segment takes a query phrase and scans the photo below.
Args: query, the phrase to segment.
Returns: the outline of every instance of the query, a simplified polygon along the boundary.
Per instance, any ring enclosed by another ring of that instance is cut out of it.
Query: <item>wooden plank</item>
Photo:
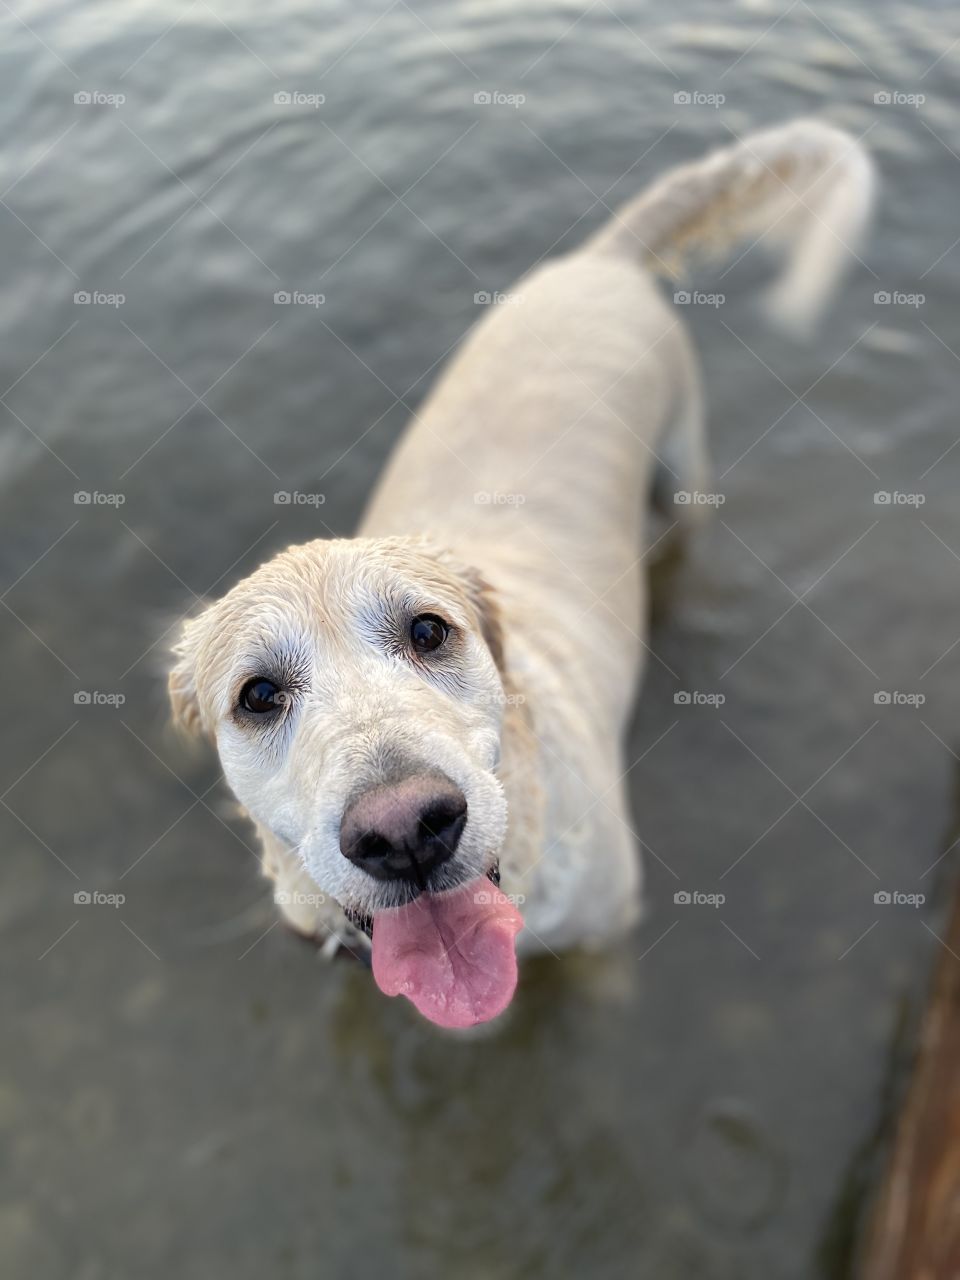
[[[862,1280],[960,1280],[960,891],[958,887],[922,1024],[918,1051],[882,1187],[869,1224],[858,1273]]]

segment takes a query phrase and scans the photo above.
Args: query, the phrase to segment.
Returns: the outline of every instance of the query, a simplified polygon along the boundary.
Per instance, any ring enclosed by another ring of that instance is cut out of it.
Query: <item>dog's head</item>
[[[184,626],[168,682],[174,714],[181,726],[205,732],[215,740],[226,779],[239,800],[261,824],[294,849],[321,890],[338,901],[352,919],[373,932],[375,973],[381,986],[411,995],[426,982],[445,986],[414,1002],[438,1021],[459,1025],[494,1015],[475,986],[466,994],[448,965],[454,937],[444,936],[443,955],[427,980],[405,952],[424,948],[427,923],[439,939],[455,928],[473,933],[480,917],[489,915],[497,864],[506,826],[506,802],[496,774],[505,695],[501,677],[502,637],[492,595],[479,573],[421,539],[316,541],[284,551]],[[511,958],[517,924],[503,910],[476,942],[499,953],[508,932]],[[459,998],[471,1007],[450,1013]]]

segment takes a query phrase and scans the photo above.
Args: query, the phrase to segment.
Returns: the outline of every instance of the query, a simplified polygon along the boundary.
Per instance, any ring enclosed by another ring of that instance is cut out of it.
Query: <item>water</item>
[[[954,816],[960,564],[956,406],[960,248],[956,242],[959,16],[949,5],[860,4],[543,4],[94,4],[18,3],[1,12],[0,249],[3,630],[7,741],[3,758],[2,1005],[0,1269],[6,1277],[445,1277],[635,1276],[749,1280],[847,1276],[865,1148],[882,1122],[896,1036],[915,1016],[935,954],[953,855],[940,860]],[[508,1023],[471,1044],[439,1037],[348,963],[326,966],[281,928],[212,758],[168,737],[161,676],[165,629],[207,591],[218,592],[287,542],[351,530],[375,473],[443,356],[476,317],[475,292],[504,289],[538,257],[577,239],[660,169],[757,125],[813,111],[866,137],[884,175],[876,231],[832,312],[807,346],[771,333],[752,305],[763,271],[758,254],[697,274],[696,287],[726,294],[724,306],[688,308],[704,361],[721,508],[685,557],[657,572],[651,667],[628,747],[636,827],[647,848],[648,912],[641,930],[606,957],[531,963]],[[724,693],[723,707],[674,704],[677,689]],[[79,890],[126,894],[123,906],[74,905]],[[924,893],[921,908],[874,904],[875,892]],[[321,507],[274,504],[275,492],[324,493]],[[680,891],[726,894],[721,908],[674,903]],[[877,490],[923,494],[925,505],[874,504]],[[280,290],[324,294],[323,306],[273,303]],[[278,91],[326,95],[323,106],[273,104]],[[876,692],[924,693],[924,705],[876,705]],[[925,294],[923,306],[874,303],[882,291]],[[674,104],[676,92],[726,96],[722,106]],[[126,295],[122,305],[73,303],[79,291]],[[480,91],[525,95],[522,105],[473,103]],[[74,93],[125,94],[123,104],[73,104]],[[74,704],[77,692],[123,694],[124,704]],[[923,105],[873,102],[879,91],[926,95]],[[123,496],[123,505],[73,502],[76,491]]]

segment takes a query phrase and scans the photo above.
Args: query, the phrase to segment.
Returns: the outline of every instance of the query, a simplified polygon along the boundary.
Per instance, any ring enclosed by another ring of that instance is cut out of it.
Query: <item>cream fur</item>
[[[177,719],[215,739],[227,782],[257,824],[281,909],[305,933],[349,933],[340,906],[367,913],[391,903],[390,886],[372,880],[341,856],[337,832],[348,796],[399,768],[438,767],[461,787],[468,800],[468,825],[450,871],[451,883],[482,873],[499,856],[505,891],[523,898],[522,950],[601,944],[637,919],[641,876],[623,783],[622,736],[644,660],[646,500],[655,482],[660,493],[704,486],[706,471],[696,362],[676,309],[665,302],[647,268],[786,224],[796,264],[779,305],[808,319],[840,265],[832,240],[854,240],[869,207],[870,166],[852,139],[824,125],[798,122],[756,136],[665,177],[580,250],[537,269],[513,289],[516,301],[491,308],[469,335],[403,438],[374,493],[357,538],[291,546],[185,625],[169,684]],[[233,710],[242,683],[279,654],[296,667],[300,691],[281,731],[270,736],[237,723]],[[443,678],[416,669],[383,638],[417,611],[438,612],[455,624],[460,640]]]

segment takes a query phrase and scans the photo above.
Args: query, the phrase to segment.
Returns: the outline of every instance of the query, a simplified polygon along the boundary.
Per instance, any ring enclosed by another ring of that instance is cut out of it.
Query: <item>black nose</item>
[[[378,879],[403,879],[419,881],[452,856],[456,849],[466,823],[467,801],[458,787],[442,775],[420,774],[364,792],[349,805],[342,818],[340,833],[340,851],[353,863]]]

